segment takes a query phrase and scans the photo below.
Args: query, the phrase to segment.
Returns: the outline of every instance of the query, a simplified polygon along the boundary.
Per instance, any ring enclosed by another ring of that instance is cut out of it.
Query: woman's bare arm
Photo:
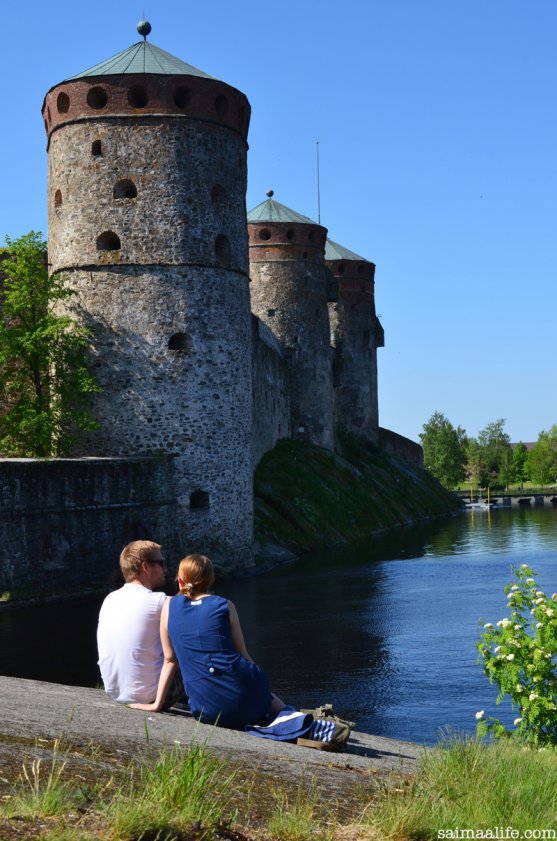
[[[237,652],[248,660],[253,661],[247,650],[244,639],[237,611],[233,602],[228,601],[232,641]]]
[[[157,712],[161,710],[169,690],[177,664],[176,656],[169,637],[168,630],[168,614],[170,598],[167,598],[162,608],[160,622],[160,633],[162,646],[163,650],[164,660],[159,679],[156,698],[154,702],[149,704],[139,703],[128,704],[129,707],[136,709],[153,712]]]

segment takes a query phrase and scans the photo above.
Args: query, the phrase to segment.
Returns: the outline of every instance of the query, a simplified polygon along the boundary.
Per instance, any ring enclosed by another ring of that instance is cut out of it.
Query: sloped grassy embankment
[[[343,433],[339,433],[337,454],[299,441],[283,440],[260,461],[255,474],[255,530],[259,562],[328,545],[345,542],[422,519],[450,514],[458,510],[461,503],[425,470],[385,453],[365,439]]]

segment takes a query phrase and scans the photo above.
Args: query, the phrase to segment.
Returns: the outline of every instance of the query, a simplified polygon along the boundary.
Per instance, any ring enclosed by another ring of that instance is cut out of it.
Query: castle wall
[[[179,542],[176,530],[176,501],[173,489],[173,466],[171,458],[58,460],[0,459],[0,591],[18,589],[54,591],[57,587],[77,591],[81,588],[108,581],[118,566],[119,553],[125,544],[134,539],[152,539],[162,544],[167,558],[173,563],[179,559]]]
[[[377,347],[380,338],[376,325],[374,294],[374,264],[364,261],[326,261],[338,283],[338,301],[328,304],[331,328],[331,341],[334,348],[333,365],[333,380],[335,391],[335,421],[349,431],[365,436],[371,440],[377,440],[378,418]]]
[[[249,223],[251,309],[280,341],[288,355],[290,367],[290,396],[292,437],[333,449],[333,400],[331,366],[329,321],[327,299],[329,273],[323,262],[325,229],[311,225]]]
[[[423,468],[423,451],[421,446],[415,442],[393,431],[380,427],[378,431],[378,445],[389,454],[401,458],[410,463]]]
[[[286,355],[277,339],[260,319],[252,315],[252,357],[253,379],[253,464],[255,468],[263,455],[274,447],[280,438],[291,438],[290,413],[290,392],[289,373]]]
[[[49,153],[49,258],[52,272],[62,272],[66,286],[76,294],[63,303],[63,310],[85,322],[92,330],[92,365],[102,391],[91,398],[91,411],[100,423],[99,431],[81,434],[74,455],[119,456],[161,452],[174,454],[177,495],[176,514],[183,552],[196,550],[213,554],[225,568],[251,564],[253,523],[251,322],[248,284],[245,198],[246,180],[246,144],[243,135],[215,122],[143,114],[134,116],[109,116],[69,123],[51,133]]]

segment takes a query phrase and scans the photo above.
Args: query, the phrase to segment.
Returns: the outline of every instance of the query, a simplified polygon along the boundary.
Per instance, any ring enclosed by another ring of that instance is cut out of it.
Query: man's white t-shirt
[[[104,601],[100,610],[97,637],[99,657],[98,663],[106,692],[115,700],[121,703],[151,703],[155,700],[159,677],[164,658],[160,638],[160,614],[166,597],[164,593],[154,592],[138,583],[126,583],[122,588],[108,595]]]

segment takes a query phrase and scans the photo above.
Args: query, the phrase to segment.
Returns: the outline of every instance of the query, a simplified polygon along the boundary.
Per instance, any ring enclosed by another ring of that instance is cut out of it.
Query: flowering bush
[[[476,728],[479,737],[490,733],[497,737],[515,735],[535,744],[557,744],[557,675],[556,671],[557,645],[557,592],[549,597],[536,587],[535,573],[525,564],[513,571],[518,582],[505,588],[511,615],[498,621],[495,627],[490,622],[483,625],[484,632],[478,644],[479,659],[491,682],[497,683],[500,689],[497,704],[508,694],[514,707],[518,707],[519,714],[514,721],[515,730],[509,730],[496,718],[486,717],[483,710],[475,714],[478,721]]]

